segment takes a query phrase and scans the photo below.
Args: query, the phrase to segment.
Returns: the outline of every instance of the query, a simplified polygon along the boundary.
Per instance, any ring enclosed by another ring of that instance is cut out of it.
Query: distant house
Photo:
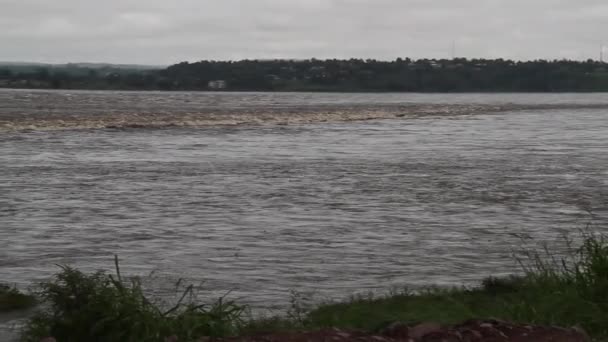
[[[278,76],[273,74],[268,74],[266,75],[265,76],[265,80],[273,82],[279,81],[282,79]]]
[[[227,87],[227,82],[224,80],[216,80],[212,81],[209,81],[208,84],[208,88],[212,90],[219,90],[226,89]]]

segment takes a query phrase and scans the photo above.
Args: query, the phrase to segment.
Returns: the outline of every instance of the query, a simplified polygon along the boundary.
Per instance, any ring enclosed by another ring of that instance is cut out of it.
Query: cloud
[[[608,5],[602,0],[484,0],[198,0],[161,1],[157,0],[108,0],[101,2],[74,0],[0,0],[0,60],[44,61],[48,62],[99,61],[122,63],[169,64],[184,60],[258,58],[348,58],[353,57],[387,59],[399,57],[448,57],[455,41],[457,56],[472,57],[528,59],[543,58],[596,58],[601,43],[608,45]]]

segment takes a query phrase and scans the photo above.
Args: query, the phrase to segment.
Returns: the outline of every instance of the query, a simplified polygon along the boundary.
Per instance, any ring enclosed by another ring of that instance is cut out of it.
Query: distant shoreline
[[[604,90],[595,90],[591,91],[587,90],[575,91],[576,90],[562,91],[527,91],[523,90],[519,91],[514,90],[504,91],[497,90],[487,91],[401,91],[403,92],[387,91],[353,90],[316,90],[312,89],[300,90],[256,90],[238,89],[220,90],[198,89],[176,89],[172,90],[156,89],[143,89],[101,88],[32,88],[7,87],[0,86],[0,90],[29,91],[37,90],[42,91],[116,91],[124,92],[175,93],[183,92],[200,93],[217,93],[222,94],[245,93],[308,93],[349,94],[569,94],[597,94],[608,93],[608,89]]]
[[[321,60],[259,60],[183,62],[164,68],[150,68],[139,66],[81,63],[71,63],[59,65],[0,63],[0,88],[92,90],[220,91],[299,92],[390,93],[463,93],[532,92],[547,93],[570,92],[585,93],[608,92],[608,64],[600,61],[541,60],[529,61],[517,61],[498,59],[422,59],[416,60],[399,58],[393,61],[385,61],[357,59],[339,60],[335,59]]]

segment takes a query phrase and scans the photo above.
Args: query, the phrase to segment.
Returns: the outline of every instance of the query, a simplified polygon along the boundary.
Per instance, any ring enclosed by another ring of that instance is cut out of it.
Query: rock
[[[304,332],[297,332],[277,333],[260,335],[208,340],[202,339],[198,342],[214,341],[219,342],[326,342],[334,341],[339,342],[353,341],[358,342],[590,342],[589,337],[580,329],[569,329],[516,324],[494,320],[471,320],[459,325],[447,326],[429,322],[410,326],[404,323],[395,322],[380,331],[381,336],[356,331],[337,329],[332,329]],[[43,342],[57,342],[53,340]]]
[[[393,322],[386,327],[380,330],[380,334],[384,336],[395,338],[405,338],[409,337],[409,328],[405,323],[399,322]]]
[[[464,342],[478,342],[482,341],[483,337],[481,333],[479,331],[467,329],[467,330],[460,331],[461,339]]]
[[[432,334],[442,333],[443,329],[441,325],[437,323],[429,322],[421,323],[413,327],[409,328],[408,337],[415,340],[420,340],[427,335]]]
[[[338,329],[334,329],[334,332],[336,336],[344,339],[351,337],[351,334]]]
[[[488,320],[484,321],[476,320],[471,320],[453,328],[455,330],[460,331],[463,337],[463,341],[471,342],[482,341],[488,341],[497,342],[501,341],[520,342],[583,342],[590,341],[589,337],[583,332],[572,329],[567,329],[552,327],[547,327],[515,324],[496,320]]]

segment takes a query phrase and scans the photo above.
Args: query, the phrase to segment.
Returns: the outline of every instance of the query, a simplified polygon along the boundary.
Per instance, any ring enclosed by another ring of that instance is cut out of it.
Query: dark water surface
[[[204,128],[31,130],[0,132],[0,281],[25,285],[45,278],[57,270],[56,264],[70,264],[87,270],[110,269],[114,253],[122,257],[124,274],[145,275],[155,270],[154,282],[161,290],[180,277],[204,284],[202,294],[221,295],[232,289],[231,298],[239,298],[261,310],[286,306],[290,290],[313,292],[318,299],[341,298],[357,292],[386,291],[394,287],[408,286],[469,284],[489,275],[507,274],[517,269],[510,253],[522,243],[515,234],[526,233],[538,241],[553,241],[593,220],[599,228],[608,222],[608,109],[596,108],[557,108],[458,115],[284,125],[209,126]],[[607,94],[386,95],[346,94],[227,94],[0,91],[0,117],[45,117],[44,111],[75,116],[117,112],[192,111],[215,106],[235,116],[249,108],[279,112],[284,108],[298,108],[315,113],[321,105],[381,107],[403,104],[575,104],[608,103]]]

